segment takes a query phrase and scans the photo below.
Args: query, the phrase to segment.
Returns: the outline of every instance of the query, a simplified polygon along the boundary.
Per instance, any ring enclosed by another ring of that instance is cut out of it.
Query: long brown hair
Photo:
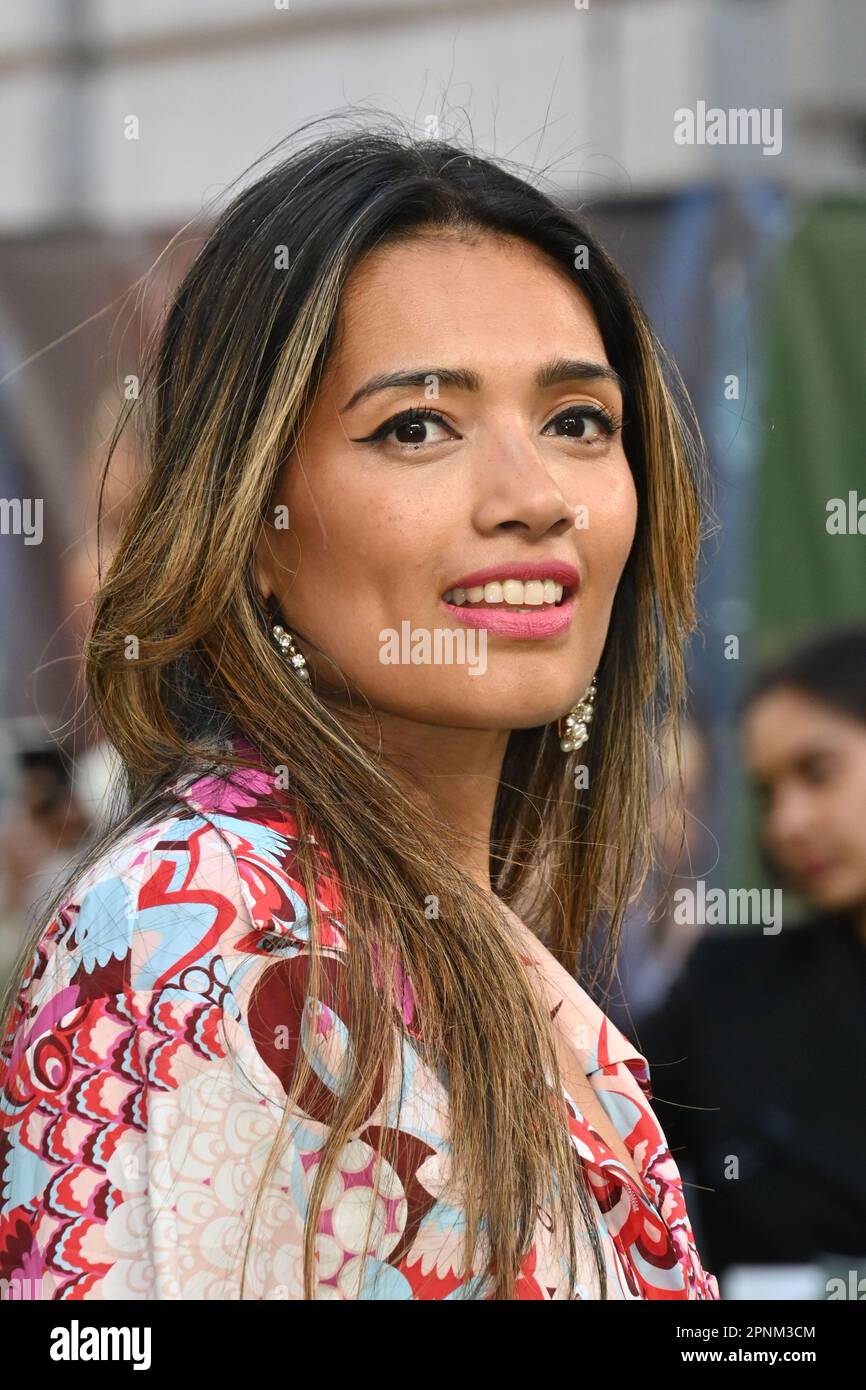
[[[531,1248],[540,1205],[550,1206],[555,1234],[566,1239],[570,1297],[577,1278],[577,1241],[589,1241],[603,1298],[607,1285],[594,1207],[558,1101],[560,1075],[547,1014],[521,966],[495,903],[456,865],[450,833],[421,795],[408,792],[287,667],[270,638],[269,617],[252,577],[253,552],[281,469],[295,447],[338,330],[342,288],[368,249],[418,232],[517,236],[543,250],[588,296],[610,361],[626,383],[623,441],[638,495],[638,531],[617,591],[598,676],[597,712],[583,759],[590,790],[579,790],[553,725],[512,731],[495,806],[489,861],[494,893],[517,909],[567,969],[578,972],[589,925],[601,916],[608,925],[611,970],[624,910],[648,872],[649,762],[663,727],[676,719],[684,694],[683,643],[695,625],[694,588],[706,474],[701,441],[682,383],[618,268],[574,215],[504,164],[450,144],[368,124],[364,129],[317,133],[239,193],[213,227],[175,295],[131,410],[140,426],[148,470],[98,594],[86,649],[86,683],[97,719],[123,761],[129,810],[87,857],[90,863],[131,828],[163,812],[167,781],[208,761],[218,741],[237,729],[258,747],[267,765],[286,768],[298,830],[297,859],[315,932],[320,839],[341,885],[348,940],[346,981],[353,1054],[310,1196],[304,1246],[304,1295],[314,1297],[316,1227],[326,1185],[343,1146],[364,1119],[375,1077],[391,1075],[399,1056],[400,1009],[384,999],[373,961],[394,960],[409,975],[423,1022],[423,1047],[447,1077],[454,1170],[466,1215],[466,1268],[478,1271],[468,1296],[514,1298],[521,1257]],[[299,1071],[253,1204],[241,1291],[259,1202],[279,1157],[304,1077]],[[311,951],[309,995],[319,997],[321,959]],[[432,895],[439,904],[435,923],[424,914]],[[119,421],[105,467],[128,420]],[[137,638],[137,658],[128,660],[128,636]],[[222,753],[225,769],[245,761]]]

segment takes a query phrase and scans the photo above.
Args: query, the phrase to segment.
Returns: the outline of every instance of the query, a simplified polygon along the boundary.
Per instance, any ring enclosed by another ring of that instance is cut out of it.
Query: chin
[[[840,882],[835,883],[828,883],[819,887],[814,885],[804,891],[806,898],[819,908],[828,911],[846,911],[858,908],[863,902],[864,894],[853,889],[851,885]]]
[[[555,722],[566,714],[570,705],[575,702],[565,694],[561,700],[551,705],[549,690],[545,690],[545,698],[542,704],[538,699],[538,690],[533,692],[535,698],[512,690],[498,699],[491,695],[477,711],[490,727],[505,728],[534,728]]]

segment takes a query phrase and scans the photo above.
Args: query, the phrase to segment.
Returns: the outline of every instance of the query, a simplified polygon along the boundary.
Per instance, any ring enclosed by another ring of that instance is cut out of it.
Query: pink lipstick
[[[456,589],[466,590],[511,579],[524,580],[552,580],[564,588],[559,603],[534,606],[516,606],[503,602],[486,603],[482,600],[468,604],[457,604],[441,599],[442,607],[457,620],[467,626],[484,629],[493,634],[523,640],[550,638],[564,632],[572,621],[575,595],[580,583],[580,572],[572,565],[561,561],[550,560],[533,562],[508,562],[474,571],[453,582],[444,592],[449,593]]]

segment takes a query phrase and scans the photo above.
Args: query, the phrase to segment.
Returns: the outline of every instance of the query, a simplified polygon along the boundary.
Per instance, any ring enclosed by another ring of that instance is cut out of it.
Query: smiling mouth
[[[494,608],[504,612],[536,612],[559,607],[571,597],[573,591],[570,586],[563,585],[551,579],[525,581],[510,579],[502,581],[494,581],[465,589],[458,587],[446,591],[442,596],[443,602],[465,608]]]

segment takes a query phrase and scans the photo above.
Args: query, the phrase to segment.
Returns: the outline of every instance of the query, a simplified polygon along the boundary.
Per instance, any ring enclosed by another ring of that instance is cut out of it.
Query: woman
[[[130,812],[40,938],[6,1035],[4,1204],[9,1231],[2,1273],[42,1278],[47,1297],[270,1298],[717,1298],[716,1282],[699,1264],[676,1167],[652,1112],[646,1063],[572,979],[586,924],[598,909],[610,913],[612,946],[643,851],[650,744],[681,696],[683,640],[691,629],[703,458],[663,376],[661,351],[620,273],[578,222],[514,173],[450,145],[374,130],[320,135],[242,192],[217,223],[176,294],[147,386],[150,470],[99,595],[86,655],[89,688],[100,722],[126,765]]]
[[[741,704],[745,760],[758,797],[760,842],[770,885],[779,890],[783,911],[771,927],[713,929],[699,941],[663,1007],[639,1027],[640,1042],[651,1063],[660,1115],[673,1149],[697,1184],[695,1217],[700,1219],[702,1243],[721,1278],[731,1266],[804,1264],[839,1259],[845,1272],[858,1260],[860,1278],[866,1263],[866,1181],[862,1163],[866,1131],[857,1070],[866,1056],[866,626],[859,624],[818,635],[756,675]],[[793,911],[796,898],[807,907],[805,920]]]

